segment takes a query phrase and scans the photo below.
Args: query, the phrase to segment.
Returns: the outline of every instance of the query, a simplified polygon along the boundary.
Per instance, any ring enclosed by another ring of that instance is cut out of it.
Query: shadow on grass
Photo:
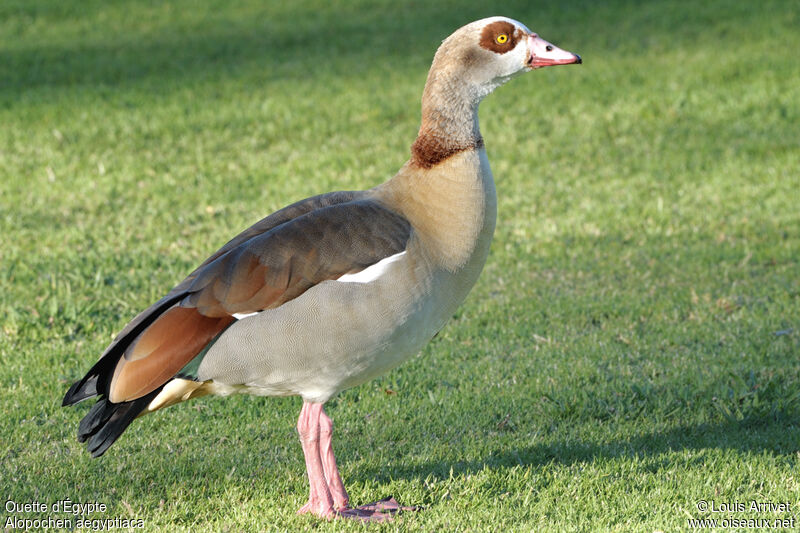
[[[473,474],[485,469],[498,470],[519,466],[572,465],[578,463],[590,463],[601,460],[654,457],[683,450],[726,449],[757,453],[768,452],[775,455],[786,456],[787,460],[794,461],[793,455],[800,451],[800,412],[789,415],[780,415],[771,420],[748,420],[715,424],[682,425],[666,431],[657,431],[610,442],[584,442],[573,439],[547,444],[539,444],[518,448],[496,448],[484,459],[469,461],[459,461],[457,446],[453,453],[441,458],[408,466],[362,470],[355,474],[359,480],[374,480],[385,483],[393,479],[427,479],[446,480],[453,474]],[[669,459],[664,457],[663,463],[666,467]]]

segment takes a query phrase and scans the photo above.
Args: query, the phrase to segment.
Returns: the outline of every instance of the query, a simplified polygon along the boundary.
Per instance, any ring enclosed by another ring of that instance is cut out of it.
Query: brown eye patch
[[[511,50],[515,47],[522,34],[514,25],[506,21],[496,21],[485,26],[481,33],[480,46],[495,53],[502,54]],[[507,38],[500,37],[504,35]]]

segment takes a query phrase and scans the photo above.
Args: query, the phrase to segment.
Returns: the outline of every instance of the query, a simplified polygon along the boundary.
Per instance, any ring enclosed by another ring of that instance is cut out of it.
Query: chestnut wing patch
[[[205,317],[195,309],[175,306],[158,317],[136,340],[128,349],[115,367],[108,396],[110,401],[115,403],[137,399],[159,388],[170,379],[190,360],[198,353],[220,332],[234,321],[234,317]]]

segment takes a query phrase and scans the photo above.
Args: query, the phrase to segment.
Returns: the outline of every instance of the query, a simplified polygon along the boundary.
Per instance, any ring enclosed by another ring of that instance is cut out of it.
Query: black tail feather
[[[84,442],[90,437],[96,433],[115,411],[116,404],[109,402],[106,398],[102,398],[95,403],[89,411],[79,423],[78,433],[77,437],[79,442]]]
[[[104,397],[100,398],[81,421],[79,425],[78,439],[81,443],[88,440],[87,447],[93,457],[99,457],[114,443],[130,424],[147,406],[163,387],[159,388],[140,398],[127,402],[113,403]]]

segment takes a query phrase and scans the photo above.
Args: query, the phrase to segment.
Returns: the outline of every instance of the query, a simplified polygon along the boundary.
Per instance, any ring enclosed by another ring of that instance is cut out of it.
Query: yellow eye
[[[496,42],[499,44],[503,44],[507,42],[508,40],[508,36],[505,34],[501,34],[496,37]]]

